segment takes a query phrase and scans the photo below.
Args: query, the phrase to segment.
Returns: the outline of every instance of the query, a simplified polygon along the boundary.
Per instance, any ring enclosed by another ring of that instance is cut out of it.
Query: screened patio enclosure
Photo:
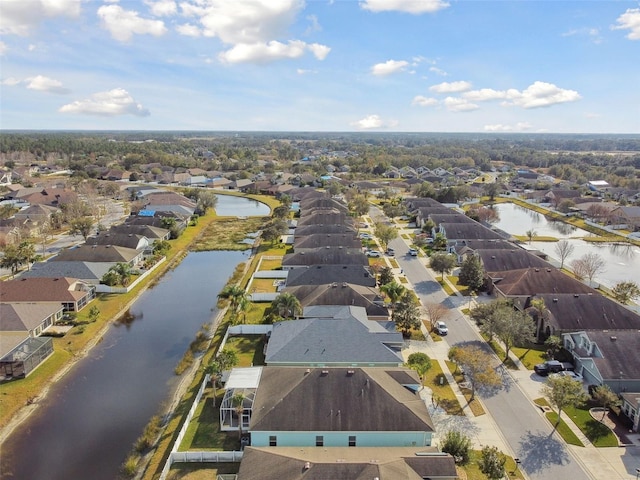
[[[257,389],[262,371],[262,367],[252,367],[248,368],[236,368],[232,370],[225,385],[225,391],[220,408],[220,425],[221,431],[236,431],[240,429],[240,425],[242,431],[247,431],[249,427],[255,394]]]
[[[29,337],[0,359],[0,374],[6,378],[21,378],[25,377],[30,373],[41,363],[53,353],[53,340],[49,337]]]

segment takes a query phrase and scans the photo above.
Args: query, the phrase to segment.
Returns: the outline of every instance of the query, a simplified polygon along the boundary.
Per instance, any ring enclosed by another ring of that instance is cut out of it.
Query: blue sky
[[[335,131],[479,132],[640,133],[640,2],[616,1],[336,0],[0,0],[0,129],[77,129]]]

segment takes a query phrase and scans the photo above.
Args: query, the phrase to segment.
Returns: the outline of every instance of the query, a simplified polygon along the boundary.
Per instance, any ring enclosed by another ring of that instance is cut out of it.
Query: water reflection
[[[115,327],[126,326],[127,330],[129,330],[134,321],[139,320],[143,318],[143,312],[134,313],[133,314],[129,308],[125,313],[114,322]]]
[[[594,280],[608,287],[612,287],[618,283],[638,276],[636,272],[640,271],[640,248],[629,243],[610,243],[588,242],[582,238],[598,236],[591,233],[562,222],[550,220],[543,215],[515,204],[508,203],[496,205],[500,214],[500,221],[494,225],[512,235],[526,236],[526,230],[535,230],[537,236],[548,236],[566,240],[574,249],[564,262],[566,268],[571,262],[591,253],[599,255],[606,262],[606,271],[600,272]],[[540,242],[532,241],[530,247],[546,254],[560,265],[560,256],[557,249],[558,242]]]
[[[266,204],[253,200],[242,197],[227,195],[216,195],[217,201],[215,208],[216,214],[220,216],[234,216],[238,217],[249,216],[266,216],[270,214],[270,208]]]

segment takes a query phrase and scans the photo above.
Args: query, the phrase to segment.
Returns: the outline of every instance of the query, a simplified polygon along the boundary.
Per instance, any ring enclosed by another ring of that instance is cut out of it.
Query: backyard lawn
[[[237,354],[239,363],[238,363],[237,367],[247,367],[264,365],[264,356],[263,352],[264,344],[264,339],[262,335],[241,335],[229,337],[225,346],[225,350],[227,349],[235,351]]]

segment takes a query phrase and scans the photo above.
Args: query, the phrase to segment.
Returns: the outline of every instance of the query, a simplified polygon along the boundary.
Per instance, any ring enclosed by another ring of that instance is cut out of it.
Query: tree
[[[438,232],[440,233],[436,233],[433,239],[432,245],[432,249],[437,251],[440,250],[445,250],[447,247],[447,240],[446,236],[442,233]]]
[[[529,241],[529,244],[531,244],[532,240],[536,235],[537,233],[535,230],[531,229],[527,231],[526,230],[525,234]]]
[[[18,246],[18,254],[23,264],[27,264],[28,269],[30,270],[31,263],[33,262],[36,256],[35,246],[31,241],[27,240],[21,242]]]
[[[456,257],[452,254],[437,252],[432,255],[430,259],[430,265],[433,270],[437,272],[442,274],[442,280],[444,280],[445,273],[449,274],[456,264]]]
[[[551,335],[545,340],[544,345],[547,350],[547,354],[550,359],[554,359],[557,352],[562,348],[563,344],[561,337],[555,335]]]
[[[470,317],[480,328],[481,332],[487,336],[489,341],[492,341],[495,332],[497,317],[495,313],[498,310],[503,306],[506,305],[504,301],[495,301],[487,303],[480,303],[470,310]]]
[[[532,339],[534,332],[534,324],[532,318],[525,312],[517,311],[506,305],[496,310],[494,314],[496,318],[495,329],[495,334],[503,343],[505,347],[505,361],[507,360],[511,347],[518,345],[524,345]]]
[[[196,210],[200,212],[202,215],[206,214],[207,210],[216,206],[218,201],[218,197],[215,193],[205,190],[201,189],[197,189],[196,198]]]
[[[53,229],[50,220],[42,223],[39,227],[38,232],[39,239],[41,243],[43,257],[46,253],[46,246],[49,240],[52,236]]]
[[[484,191],[487,196],[489,196],[489,199],[492,203],[495,199],[495,196],[498,194],[499,190],[499,186],[497,183],[493,182],[492,183],[488,183],[483,186]]]
[[[500,219],[499,214],[497,209],[492,206],[490,207],[478,205],[473,205],[467,210],[465,214],[472,219],[478,221],[478,222],[495,223],[499,222]]]
[[[393,273],[391,268],[387,266],[385,266],[381,268],[379,276],[379,284],[381,285],[385,285],[393,281],[394,279]]]
[[[433,328],[437,322],[441,320],[449,313],[449,309],[441,303],[430,302],[425,305],[425,310],[431,326]]]
[[[279,295],[276,298],[272,303],[272,307],[277,311],[280,317],[287,319],[296,317],[302,313],[302,307],[297,297],[289,292],[284,292]]]
[[[605,260],[599,255],[595,253],[588,253],[577,259],[571,262],[574,275],[579,279],[588,279],[590,283],[595,276],[604,272],[606,264]]]
[[[640,288],[636,282],[630,281],[621,281],[614,286],[612,290],[612,294],[616,300],[623,304],[627,304],[631,301],[639,297],[640,297]]]
[[[246,396],[242,393],[235,393],[232,398],[232,404],[237,415],[238,419],[238,426],[239,438],[242,438],[243,417],[244,411],[244,403]]]
[[[394,308],[396,303],[401,299],[406,292],[407,289],[402,285],[394,281],[393,281],[380,287],[381,292],[388,296],[392,304],[392,308]]]
[[[403,215],[406,211],[404,205],[399,203],[391,202],[387,202],[382,209],[384,214],[391,219]]]
[[[580,406],[589,398],[583,389],[582,382],[575,380],[570,377],[562,376],[550,376],[547,382],[541,387],[542,394],[548,398],[551,405],[557,409],[558,417],[557,421],[554,427],[555,429],[559,424],[562,410],[569,406]]]
[[[0,259],[0,267],[7,269],[10,269],[13,278],[17,272],[24,261],[16,245],[11,244],[4,247],[3,255]]]
[[[395,323],[397,328],[402,332],[405,337],[409,335],[411,330],[418,329],[420,328],[420,312],[418,306],[415,302],[411,293],[410,292],[406,292],[396,307],[393,312],[392,318]]]
[[[571,256],[575,249],[574,245],[572,245],[569,241],[565,240],[560,240],[555,246],[555,251],[559,257],[561,262],[560,269],[562,269],[566,260]]]
[[[484,286],[484,272],[479,258],[475,255],[468,255],[463,262],[461,266],[458,278],[458,282],[462,285],[467,286],[473,291],[478,291]]]
[[[266,241],[272,243],[276,240],[282,235],[286,233],[288,229],[288,226],[286,220],[279,218],[275,218],[264,227],[262,233],[262,238]]]
[[[382,246],[385,251],[390,241],[398,237],[398,233],[397,229],[391,226],[386,225],[382,223],[376,223],[374,227],[374,233],[382,245]]]
[[[603,407],[603,414],[601,420],[602,421],[608,412],[609,408],[620,405],[621,403],[620,399],[616,393],[612,391],[608,385],[604,384],[595,388],[593,392],[593,398],[597,403]]]
[[[246,297],[246,290],[241,287],[237,284],[227,284],[218,295],[218,299],[224,299],[229,301],[229,308],[231,311],[232,322],[235,321],[239,304],[241,303],[243,297]]]
[[[153,245],[153,250],[152,250],[154,255],[165,255],[171,248],[171,244],[169,241],[165,240],[159,240],[161,241],[156,241]]]
[[[281,205],[279,206],[274,208],[273,211],[273,216],[276,218],[280,218],[285,219],[289,216],[290,208],[289,206],[285,205]]]
[[[353,212],[357,216],[362,216],[368,213],[369,209],[369,203],[367,199],[364,195],[359,194],[353,197],[353,198],[349,203],[349,210]]]
[[[100,312],[99,308],[95,305],[93,305],[89,310],[88,315],[89,321],[93,323],[97,321],[99,317],[100,313]]]
[[[471,439],[466,435],[456,430],[451,430],[445,433],[441,441],[441,451],[452,455],[456,464],[464,465],[468,463],[470,459],[470,452],[472,444]]]
[[[502,479],[505,475],[505,470],[504,466],[506,462],[506,457],[503,453],[499,451],[497,447],[484,446],[481,451],[481,457],[479,463],[479,467],[482,473],[483,473],[491,480],[497,480]]]
[[[73,235],[81,235],[84,239],[86,241],[91,232],[94,222],[93,218],[88,216],[82,216],[84,217],[75,218],[69,222],[70,228],[70,233]]]
[[[125,287],[129,284],[132,274],[130,265],[128,263],[120,262],[110,268],[103,278],[104,282],[106,276],[107,277],[111,278],[115,281],[113,283],[103,282],[108,285],[115,285],[119,284]]]
[[[492,366],[492,357],[476,345],[464,345],[458,347],[456,355],[457,363],[463,368],[466,378],[471,386],[471,400],[475,399],[475,391],[479,388],[495,387],[501,385],[501,379]]]
[[[236,351],[227,348],[219,352],[215,358],[215,359],[222,372],[230,369],[237,365],[239,362]]]
[[[421,385],[424,386],[425,376],[427,372],[432,366],[431,360],[427,354],[421,352],[417,352],[409,355],[407,362],[408,366],[416,371],[420,377],[421,381]]]

